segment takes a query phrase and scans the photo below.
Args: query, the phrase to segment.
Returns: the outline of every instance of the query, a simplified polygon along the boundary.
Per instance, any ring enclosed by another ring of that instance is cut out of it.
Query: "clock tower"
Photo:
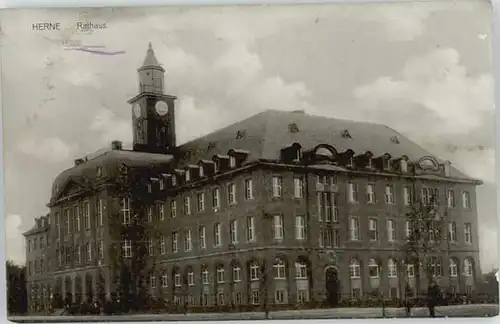
[[[164,75],[165,71],[158,62],[150,42],[146,57],[142,65],[138,70],[139,78],[139,94],[127,102],[132,105],[133,139],[133,147],[134,151],[140,151],[144,152],[172,154],[176,147],[175,118],[175,109],[174,101],[178,98],[164,93]]]

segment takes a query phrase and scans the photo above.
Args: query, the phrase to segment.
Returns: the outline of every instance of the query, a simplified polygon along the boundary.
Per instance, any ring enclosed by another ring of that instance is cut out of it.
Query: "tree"
[[[433,189],[424,189],[423,196],[416,200],[415,193],[406,215],[406,219],[409,225],[409,229],[403,249],[404,255],[404,260],[407,265],[413,265],[415,274],[416,295],[420,296],[421,280],[422,269],[428,282],[433,281],[435,276],[440,275],[442,270],[440,260],[439,262],[440,254],[443,250],[443,235],[444,217],[439,211],[439,204],[438,191]]]
[[[113,241],[110,248],[111,262],[111,270],[124,311],[141,309],[147,306],[149,298],[148,293],[148,278],[154,271],[154,259],[149,253],[149,239],[154,240],[160,236],[158,226],[154,226],[153,222],[149,222],[147,218],[147,209],[154,204],[155,200],[150,179],[155,177],[155,170],[150,166],[140,168],[121,165],[114,190],[114,195],[119,201],[121,207],[115,216],[111,218],[110,228],[112,229],[111,237]],[[130,244],[130,256],[125,257],[123,243],[126,239]],[[124,212],[128,215],[124,222]]]
[[[28,309],[27,295],[26,280],[26,267],[17,265],[12,261],[8,260],[6,263],[7,289],[7,306],[9,314],[19,314],[26,313]]]

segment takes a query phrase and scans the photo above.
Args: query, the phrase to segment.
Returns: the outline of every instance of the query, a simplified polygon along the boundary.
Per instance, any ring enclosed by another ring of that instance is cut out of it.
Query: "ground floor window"
[[[297,293],[297,302],[300,303],[304,303],[308,301],[308,297],[307,292],[306,290],[298,290]]]
[[[251,294],[251,303],[254,305],[258,305],[260,304],[259,291],[252,291]]]
[[[233,303],[237,305],[241,305],[242,303],[242,293],[240,292],[234,292],[233,295]]]
[[[389,298],[398,298],[399,296],[398,288],[396,287],[391,287],[389,291]]]
[[[175,305],[179,305],[180,303],[180,297],[178,296],[174,296],[173,299],[173,301]]]
[[[225,297],[223,292],[218,292],[217,298],[218,304],[219,305],[224,305],[225,303]]]
[[[351,291],[351,299],[359,299],[361,296],[361,292],[359,288],[353,288]]]
[[[209,295],[205,293],[205,294],[202,295],[202,304],[203,306],[207,306],[208,304],[209,299]]]
[[[196,301],[194,297],[192,295],[188,295],[188,303],[190,306],[194,306],[196,305]]]
[[[467,295],[471,295],[472,293],[472,285],[467,285],[466,288],[466,293]]]
[[[285,291],[280,289],[279,289],[275,291],[275,303],[284,303],[284,299]]]

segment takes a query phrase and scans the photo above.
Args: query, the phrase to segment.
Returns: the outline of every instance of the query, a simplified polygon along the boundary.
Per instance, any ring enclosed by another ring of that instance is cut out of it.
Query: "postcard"
[[[12,9],[1,11],[1,81],[4,153],[8,313],[12,321],[66,321],[137,320],[197,320],[357,318],[481,317],[498,315],[498,266],[492,54],[492,6],[486,1],[457,1],[428,2],[205,6],[173,6],[110,8]]]

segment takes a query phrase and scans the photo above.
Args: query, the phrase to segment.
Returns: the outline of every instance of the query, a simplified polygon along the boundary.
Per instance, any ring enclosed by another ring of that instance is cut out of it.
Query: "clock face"
[[[168,106],[166,102],[162,101],[158,101],[155,106],[156,112],[161,116],[163,116],[167,114],[168,112]]]
[[[135,117],[138,118],[141,116],[141,108],[139,104],[134,104],[133,108],[133,112]]]

